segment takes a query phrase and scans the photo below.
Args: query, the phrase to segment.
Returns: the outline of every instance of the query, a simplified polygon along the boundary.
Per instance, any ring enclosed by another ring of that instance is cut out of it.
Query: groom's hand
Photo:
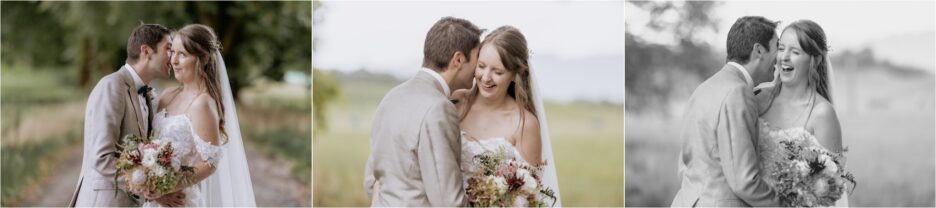
[[[164,206],[173,207],[179,207],[184,206],[185,198],[185,193],[181,192],[176,192],[164,195],[159,198],[155,200],[160,204]]]

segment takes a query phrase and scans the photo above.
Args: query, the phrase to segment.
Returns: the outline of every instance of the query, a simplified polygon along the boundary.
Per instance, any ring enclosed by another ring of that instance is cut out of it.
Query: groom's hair
[[[776,34],[777,22],[772,21],[760,16],[745,16],[736,20],[728,32],[727,43],[727,61],[732,61],[741,64],[745,64],[749,61],[752,50],[755,44],[759,44],[765,47],[769,50],[771,46],[769,45],[770,41]]]
[[[158,51],[157,44],[167,35],[171,33],[169,29],[161,25],[155,24],[141,24],[142,25],[137,26],[131,33],[127,43],[127,63],[133,64],[137,62],[141,53],[140,46],[145,44],[154,50]]]
[[[465,55],[468,61],[472,60],[471,54],[471,50],[480,44],[480,36],[483,31],[470,22],[464,19],[452,17],[444,17],[436,22],[427,33],[424,45],[424,52],[423,67],[444,71],[447,67],[452,55],[459,51]]]

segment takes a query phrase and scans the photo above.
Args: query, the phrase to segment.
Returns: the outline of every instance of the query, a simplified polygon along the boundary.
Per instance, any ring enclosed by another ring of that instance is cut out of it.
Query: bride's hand
[[[457,100],[461,101],[462,100],[471,92],[470,89],[458,89],[453,92],[449,98],[451,100]]]
[[[179,207],[184,206],[185,202],[185,197],[186,197],[185,193],[181,192],[173,192],[175,193],[170,193],[162,196],[154,200],[156,201],[160,204],[164,206],[173,207]]]

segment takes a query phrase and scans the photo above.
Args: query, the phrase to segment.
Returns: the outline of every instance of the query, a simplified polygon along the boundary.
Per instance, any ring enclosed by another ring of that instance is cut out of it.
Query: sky
[[[931,72],[936,71],[933,58],[936,57],[936,15],[936,1],[786,1],[782,2],[770,1],[728,1],[715,8],[712,14],[720,20],[717,33],[709,32],[698,33],[701,40],[709,40],[716,49],[724,50],[728,30],[736,18],[749,15],[763,16],[769,19],[781,21],[780,29],[794,21],[802,19],[809,19],[820,25],[825,31],[832,49],[832,54],[848,50],[858,50],[868,46],[882,58],[897,63],[917,67]],[[629,4],[625,9],[627,26],[626,30],[652,42],[668,44],[672,44],[671,35],[656,33],[643,26],[649,18],[648,14]],[[667,18],[675,19],[678,14],[668,14]]]
[[[453,16],[466,19],[489,32],[502,25],[511,25],[517,28],[525,35],[531,51],[531,66],[537,75],[544,98],[561,101],[583,100],[623,102],[624,3],[620,1],[518,1],[498,2],[492,1],[470,2],[451,1],[443,2],[408,1],[398,2],[376,1],[324,1],[321,8],[314,12],[315,23],[313,28],[315,51],[313,55],[314,68],[329,70],[350,71],[365,69],[369,71],[390,73],[404,80],[416,74],[422,63],[422,49],[426,33],[433,23],[445,16]]]

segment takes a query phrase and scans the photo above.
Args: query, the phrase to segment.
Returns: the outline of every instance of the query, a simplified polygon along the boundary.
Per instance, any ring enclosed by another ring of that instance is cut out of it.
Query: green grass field
[[[568,104],[546,103],[546,110],[560,185],[560,191],[564,206],[623,206],[624,202],[623,131],[623,106],[619,104],[604,104],[575,102]],[[313,146],[313,206],[370,206],[370,201],[363,189],[364,165],[369,153],[369,138],[372,116],[381,97],[393,86],[392,82],[363,81],[352,79],[343,79],[341,83],[343,96],[329,107],[328,118],[329,129],[321,131],[317,128]]]

